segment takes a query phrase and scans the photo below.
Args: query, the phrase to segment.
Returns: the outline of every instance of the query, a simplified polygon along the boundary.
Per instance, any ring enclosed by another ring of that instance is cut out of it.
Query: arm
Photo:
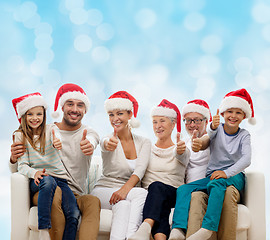
[[[177,147],[175,150],[175,155],[177,160],[185,166],[187,166],[190,158],[190,151],[186,146],[184,153],[180,154],[177,153]]]
[[[98,144],[99,142],[99,137],[96,132],[89,128],[85,129],[84,129],[81,141],[80,143],[81,149],[84,154],[84,155],[89,156],[93,154],[94,150]]]

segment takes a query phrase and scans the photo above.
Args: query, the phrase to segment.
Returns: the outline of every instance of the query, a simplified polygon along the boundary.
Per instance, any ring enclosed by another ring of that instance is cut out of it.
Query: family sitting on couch
[[[156,240],[177,239],[199,240],[216,238],[224,240],[236,239],[237,204],[240,200],[240,192],[244,189],[245,183],[244,170],[251,164],[251,145],[249,132],[239,126],[243,119],[248,119],[249,123],[255,124],[253,105],[251,97],[245,89],[236,90],[225,95],[216,114],[212,117],[207,103],[199,99],[188,102],[182,109],[183,122],[189,137],[181,140],[181,115],[177,106],[165,99],[151,110],[153,130],[157,140],[153,146],[148,138],[133,133],[132,128],[140,127],[137,119],[138,103],[134,97],[124,90],[112,94],[105,102],[105,107],[110,123],[113,128],[112,133],[100,140],[98,135],[93,129],[81,123],[84,115],[89,109],[90,103],[86,94],[80,86],[73,84],[65,84],[58,89],[55,101],[53,117],[57,117],[62,108],[63,114],[62,121],[46,125],[46,103],[40,93],[31,93],[12,100],[20,125],[13,135],[14,142],[11,147],[10,167],[12,172],[18,171],[29,178],[32,203],[38,206],[38,217],[39,239],[75,239],[77,233],[80,240],[97,240],[101,209],[111,209],[113,213],[110,236],[110,240],[149,240],[151,237]],[[97,182],[91,194],[85,194],[86,184],[93,152],[100,142],[103,165],[102,176]],[[175,208],[172,229],[169,223],[169,216],[172,208]],[[176,125],[177,132],[176,143],[172,140],[172,133]],[[193,212],[204,216],[202,222],[198,222],[198,217]],[[220,114],[224,119],[224,123],[220,123]]]

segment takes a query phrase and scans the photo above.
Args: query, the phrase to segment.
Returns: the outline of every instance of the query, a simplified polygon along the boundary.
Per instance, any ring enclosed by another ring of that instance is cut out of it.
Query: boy
[[[255,124],[253,105],[250,95],[245,89],[240,89],[227,94],[222,101],[219,109],[214,117],[209,130],[209,136],[201,138],[203,145],[210,140],[210,160],[207,169],[206,178],[184,185],[178,188],[174,215],[173,220],[173,229],[168,240],[185,239],[185,233],[187,226],[190,200],[192,191],[207,191],[209,197],[207,210],[202,223],[202,228],[186,239],[189,240],[204,240],[209,239],[218,228],[225,192],[228,186],[233,185],[239,191],[244,190],[245,180],[244,169],[250,165],[251,161],[251,152],[250,135],[248,131],[239,127],[243,119],[248,118],[251,124]],[[220,124],[219,110],[226,123]],[[201,150],[199,145],[197,151]]]

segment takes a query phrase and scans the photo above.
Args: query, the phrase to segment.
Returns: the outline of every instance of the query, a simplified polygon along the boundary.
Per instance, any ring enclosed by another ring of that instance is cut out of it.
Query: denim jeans
[[[205,178],[180,186],[177,190],[177,195],[175,209],[173,217],[173,224],[172,228],[180,228],[186,230],[188,222],[189,210],[191,198],[191,193],[195,191],[207,191],[209,196],[207,210],[202,223],[202,227],[212,231],[217,231],[218,229],[223,203],[226,190],[227,187],[232,185],[239,191],[244,190],[245,182],[245,176],[242,172],[236,175],[227,179],[222,178],[218,179],[210,180],[210,177]]]
[[[76,199],[73,193],[68,186],[67,181],[56,177],[48,176],[44,176],[40,181],[39,187],[35,184],[33,179],[30,180],[30,190],[32,195],[39,191],[38,202],[38,229],[47,229],[51,228],[51,208],[54,195],[56,187],[59,186],[62,191],[62,207],[65,217],[66,222],[63,236],[63,240],[75,239],[77,230],[78,222],[80,215],[80,211],[77,205]]]

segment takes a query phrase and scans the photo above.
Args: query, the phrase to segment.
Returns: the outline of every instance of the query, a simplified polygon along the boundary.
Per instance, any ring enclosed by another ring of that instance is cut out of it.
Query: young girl
[[[136,127],[136,118],[138,107],[138,103],[130,94],[124,91],[119,91],[112,95],[105,103],[105,108],[109,116],[110,123],[114,129],[114,133],[101,140],[101,145],[103,164],[103,174],[97,183],[92,193],[100,199],[102,208],[112,209],[113,214],[110,238],[112,240],[125,240],[137,230],[142,220],[142,212],[145,199],[147,194],[146,190],[138,186],[146,170],[150,156],[151,144],[150,140],[137,135],[133,134],[130,127]]]
[[[202,223],[202,227],[194,234],[187,238],[187,240],[205,240],[210,238],[218,229],[225,193],[227,187],[233,185],[239,192],[244,189],[245,183],[245,179],[244,170],[251,164],[251,150],[250,135],[248,131],[239,126],[243,119],[247,118],[250,124],[255,124],[253,105],[251,97],[245,89],[240,89],[226,94],[220,105],[220,108],[214,117],[209,130],[209,138],[202,137],[203,145],[210,139],[210,158],[207,169],[205,178],[180,186],[177,190],[177,197],[173,219],[173,228],[170,235],[169,240],[180,240],[185,239],[185,233],[187,226],[191,193],[197,191],[207,191],[209,197],[207,210]],[[224,119],[225,123],[220,125],[219,111]]]
[[[38,202],[38,219],[39,239],[50,239],[49,230],[51,227],[51,207],[56,187],[59,186],[62,191],[62,206],[66,221],[65,230],[63,235],[63,239],[75,239],[80,212],[77,206],[76,200],[74,195],[68,186],[67,181],[67,174],[56,149],[61,150],[61,141],[55,137],[55,129],[46,128],[46,104],[40,93],[32,93],[12,100],[12,102],[20,124],[19,129],[15,131],[13,137],[15,142],[19,141],[23,142],[26,147],[26,151],[23,156],[21,156],[18,162],[18,171],[22,174],[30,178],[30,192],[32,196],[39,191]]]

